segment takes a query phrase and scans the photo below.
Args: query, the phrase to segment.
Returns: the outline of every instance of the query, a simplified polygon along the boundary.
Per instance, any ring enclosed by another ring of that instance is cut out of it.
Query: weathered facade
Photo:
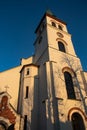
[[[68,32],[67,28],[66,23],[57,18],[50,12],[46,12],[44,15],[35,31],[36,35],[36,40],[34,44],[35,50],[35,55],[26,59],[22,59],[20,66],[11,69],[0,73],[0,130],[14,129],[17,130],[87,130],[87,73],[83,71],[80,60],[77,56],[75,52],[71,38],[71,36]]]

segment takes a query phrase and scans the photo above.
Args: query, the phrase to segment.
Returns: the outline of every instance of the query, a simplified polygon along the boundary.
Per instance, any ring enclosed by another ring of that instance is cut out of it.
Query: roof
[[[20,71],[20,74],[24,68],[30,66],[32,66],[39,67],[39,66],[32,63],[30,64],[28,64],[24,65]]]
[[[47,10],[43,16],[40,22],[35,31],[35,33],[36,33],[42,22],[45,17],[47,16],[56,20],[59,22],[60,22],[66,25],[67,24],[63,21],[59,19],[49,10]]]
[[[4,95],[5,94],[9,96],[9,98],[11,98],[10,94],[6,91],[2,91],[1,93],[0,91],[0,95]]]

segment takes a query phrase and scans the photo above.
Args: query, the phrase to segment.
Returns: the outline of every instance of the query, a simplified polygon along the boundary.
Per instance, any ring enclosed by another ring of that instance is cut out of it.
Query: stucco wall
[[[0,92],[6,91],[6,87],[7,87],[7,91],[8,93],[11,97],[10,103],[11,103],[13,107],[17,110],[18,95],[19,87],[20,73],[21,66],[17,66],[19,67],[16,67],[6,71],[0,73]]]

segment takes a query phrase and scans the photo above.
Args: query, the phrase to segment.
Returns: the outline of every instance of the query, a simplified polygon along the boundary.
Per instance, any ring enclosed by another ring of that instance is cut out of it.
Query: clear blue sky
[[[81,62],[84,70],[86,71],[87,69],[87,0],[0,0],[0,71],[6,70],[13,67],[18,66],[20,63],[20,59],[22,58],[26,58],[30,56],[34,53],[34,49],[33,44],[35,39],[35,35],[34,32],[40,20],[47,9],[50,9],[57,17],[61,19],[67,23],[69,33],[73,34],[72,35],[72,39],[77,56],[81,59]]]

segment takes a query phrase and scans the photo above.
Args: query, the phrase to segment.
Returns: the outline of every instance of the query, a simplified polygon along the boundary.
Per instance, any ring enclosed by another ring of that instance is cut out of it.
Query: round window
[[[57,35],[61,38],[65,37],[62,35],[64,34],[62,34],[59,32],[57,32]]]

